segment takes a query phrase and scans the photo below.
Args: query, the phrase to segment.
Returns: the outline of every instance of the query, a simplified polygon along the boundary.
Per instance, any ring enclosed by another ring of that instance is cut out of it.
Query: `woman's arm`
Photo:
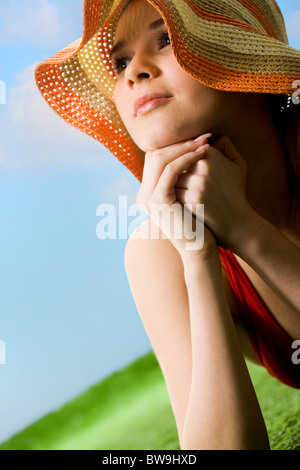
[[[125,263],[127,275],[135,303],[145,329],[151,342],[165,379],[178,430],[181,449],[240,449],[268,448],[268,439],[263,419],[260,410],[238,341],[233,321],[223,290],[220,262],[216,255],[201,259],[191,256],[184,262],[168,239],[155,240],[150,238],[152,221],[146,221],[137,236],[133,235],[127,243],[125,254]]]
[[[237,231],[239,235],[233,246],[233,251],[251,267],[264,281],[292,310],[298,314],[300,320],[300,294],[299,290],[300,280],[300,208],[298,208],[299,212],[297,223],[298,223],[298,240],[292,241],[266,220],[250,209],[242,224]],[[292,123],[289,127],[286,135],[285,140],[291,160],[292,170],[296,178],[295,188],[298,193],[298,201],[300,193],[300,106],[295,111]],[[294,321],[294,334],[298,339],[300,336],[300,327]]]
[[[222,247],[230,250],[246,262],[258,275],[294,312],[296,320],[300,318],[300,248],[296,243],[300,243],[300,223],[298,219],[298,242],[293,243],[268,221],[255,212],[246,199],[246,176],[247,170],[246,163],[227,137],[221,137],[213,146],[206,150],[206,158],[194,164],[189,171],[180,177],[177,183],[177,193],[182,204],[188,203],[192,204],[201,203],[205,205],[205,222]],[[199,191],[190,192],[185,188],[196,187],[197,183]]]
[[[183,448],[190,449],[255,449],[268,448],[268,439],[263,419],[238,341],[230,311],[223,289],[221,266],[215,238],[205,226],[203,245],[194,245],[192,251],[186,248],[187,237],[184,229],[180,238],[175,237],[174,227],[189,228],[182,212],[175,211],[171,224],[166,222],[171,219],[166,217],[178,200],[178,189],[176,185],[181,176],[185,178],[189,169],[205,157],[207,146],[196,148],[201,144],[198,140],[181,143],[146,154],[143,180],[136,202],[143,206],[167,236],[169,240],[146,240],[132,239],[126,250],[125,263],[128,277],[136,304],[165,376],[179,429],[180,441]],[[198,201],[198,179],[195,186],[189,185],[183,189],[189,199]],[[158,217],[153,207],[166,208],[163,217]],[[179,379],[184,381],[181,387]],[[207,136],[199,140],[205,141]]]
[[[268,449],[269,445],[265,425],[239,343],[231,313],[223,289],[220,261],[217,251],[209,254],[188,259],[184,264],[185,279],[188,293],[191,328],[192,370],[192,378],[188,406],[185,419],[182,442],[183,449]]]
[[[300,316],[300,247],[294,244],[287,238],[274,226],[252,210],[249,210],[248,216],[244,218],[244,224],[240,229],[239,234],[232,249],[233,252],[247,263],[271,288],[284,302]]]

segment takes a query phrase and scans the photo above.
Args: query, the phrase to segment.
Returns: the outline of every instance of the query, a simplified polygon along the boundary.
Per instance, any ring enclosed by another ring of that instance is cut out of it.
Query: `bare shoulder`
[[[171,305],[175,298],[180,299],[180,303],[187,302],[186,286],[184,276],[184,270],[181,257],[168,238],[166,238],[154,222],[150,219],[141,224],[132,234],[127,243],[124,256],[125,268],[129,284],[137,305],[140,314],[143,315],[143,311],[148,310],[144,308],[145,304],[148,300],[150,292],[152,296],[152,308],[154,304],[153,296],[160,300],[165,305],[168,301]],[[153,309],[151,308],[151,315],[153,315]]]
[[[147,263],[147,266],[157,264],[161,268],[165,267],[166,269],[168,263],[175,264],[183,270],[181,258],[177,251],[167,237],[166,237],[155,223],[148,219],[137,227],[133,232],[128,241],[126,246],[124,259],[126,270],[130,272],[143,269],[142,263]]]

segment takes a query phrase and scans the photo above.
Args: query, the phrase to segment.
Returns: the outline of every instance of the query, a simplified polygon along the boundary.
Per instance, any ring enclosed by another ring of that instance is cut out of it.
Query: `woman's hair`
[[[279,134],[281,134],[282,130],[286,123],[290,121],[291,116],[298,111],[297,105],[293,104],[292,97],[288,95],[277,95],[269,94],[268,97],[268,103],[270,107],[271,112],[274,119],[274,123],[276,127]]]

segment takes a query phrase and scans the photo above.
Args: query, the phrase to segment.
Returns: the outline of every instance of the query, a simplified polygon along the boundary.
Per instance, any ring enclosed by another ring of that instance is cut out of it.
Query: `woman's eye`
[[[116,57],[111,59],[112,64],[114,72],[118,75],[122,73],[129,65],[131,61],[131,57]],[[166,31],[160,31],[160,32],[156,39],[158,46],[159,49],[162,49],[170,45],[171,43],[169,35],[170,34]]]
[[[169,33],[164,31],[161,31],[158,37],[157,36],[157,41],[160,49],[161,49],[170,45],[171,45],[170,36],[169,38]]]
[[[130,58],[126,57],[121,57],[119,58],[113,58],[112,61],[113,68],[116,74],[119,74],[123,72],[128,66],[131,60]]]

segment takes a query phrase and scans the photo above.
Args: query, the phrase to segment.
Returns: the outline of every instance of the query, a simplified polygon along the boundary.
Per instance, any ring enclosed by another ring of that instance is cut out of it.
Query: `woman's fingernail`
[[[202,135],[195,139],[194,142],[199,142],[204,139],[206,138],[207,139],[211,137],[212,137],[212,133],[208,133],[203,135]]]
[[[204,144],[206,145],[203,145],[197,149],[196,150],[195,152],[199,153],[209,148],[211,146],[208,144]]]

